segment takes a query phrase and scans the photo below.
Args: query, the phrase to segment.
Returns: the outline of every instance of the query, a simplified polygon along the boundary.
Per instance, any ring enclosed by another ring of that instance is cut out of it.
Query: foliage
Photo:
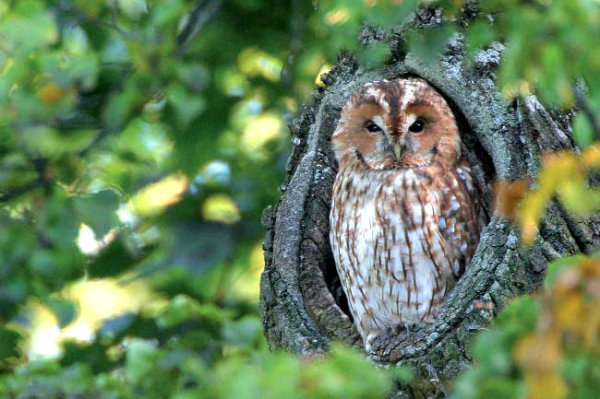
[[[81,362],[60,365],[50,361],[30,363],[16,368],[13,377],[0,381],[0,393],[5,397],[25,398],[42,397],[46,398],[79,397],[110,398],[223,398],[302,398],[306,397],[323,398],[360,398],[387,397],[393,387],[394,370],[379,370],[352,350],[339,345],[334,347],[327,359],[302,359],[283,352],[270,353],[264,350],[253,350],[252,356],[228,356],[211,367],[194,352],[173,347],[161,348],[153,341],[137,338],[129,341],[124,348],[126,360],[124,367],[111,372],[94,370],[93,363]],[[242,350],[243,343],[236,342],[229,350]],[[238,325],[232,329],[240,329],[249,327]],[[247,331],[236,331],[247,336]]]
[[[573,84],[576,79],[584,79],[589,86],[590,92],[590,100],[597,110],[600,106],[600,84],[594,73],[600,66],[600,50],[592,38],[600,36],[600,28],[598,24],[600,17],[600,8],[597,2],[584,0],[572,1],[551,1],[537,0],[529,2],[522,2],[518,0],[502,1],[493,1],[482,2],[485,11],[492,13],[499,21],[490,27],[488,36],[479,38],[481,45],[481,40],[499,38],[505,43],[507,53],[500,69],[499,79],[506,91],[520,92],[523,96],[533,90],[548,104],[558,106],[572,106],[575,102]],[[485,21],[479,22],[488,26]]]
[[[435,61],[453,35],[464,35],[471,55],[498,38],[507,45],[498,80],[507,95],[539,93],[546,102],[564,107],[579,103],[573,135],[582,148],[590,145],[581,158],[567,153],[546,159],[535,191],[521,214],[525,238],[541,217],[546,203],[556,192],[573,211],[594,211],[597,203],[580,200],[582,195],[598,196],[585,183],[587,169],[597,165],[595,140],[600,94],[598,46],[598,1],[488,1],[467,30],[461,22],[462,1],[326,0],[314,2],[151,0],[23,0],[0,2],[0,394],[9,397],[272,397],[383,397],[391,390],[392,380],[409,376],[374,367],[355,352],[336,345],[327,359],[300,359],[266,350],[257,315],[258,277],[262,266],[260,214],[266,205],[275,202],[289,147],[284,125],[343,48],[355,51],[364,67],[376,67],[393,58],[388,46],[404,28],[416,22],[411,16],[418,7],[442,6],[446,18],[407,37],[409,51],[428,61]],[[554,314],[552,295],[569,295],[574,311],[587,308],[593,299],[582,296],[584,282],[580,277],[567,294],[553,287],[544,298],[524,299],[509,308],[475,351],[481,365],[465,377],[457,392],[473,391],[476,382],[492,392],[519,393],[550,381],[560,393],[591,388],[595,373],[588,331],[559,318],[541,327],[541,315]],[[546,367],[543,376],[520,342],[533,344],[546,338],[557,352],[548,361],[582,370],[578,374]],[[578,266],[577,275],[597,278],[591,267]],[[365,24],[381,41],[360,35]],[[572,90],[579,78],[580,96]],[[498,351],[482,349],[492,342]],[[564,335],[569,346],[555,339]]]
[[[580,154],[568,151],[544,155],[532,189],[530,179],[522,179],[515,182],[498,182],[496,186],[496,206],[501,213],[514,219],[521,229],[523,244],[530,244],[537,238],[537,229],[548,203],[556,198],[576,217],[587,217],[600,209],[597,187],[590,187],[590,176],[594,175],[598,166],[598,145],[594,143],[600,131],[597,119],[600,108],[600,82],[595,72],[600,64],[600,49],[591,38],[599,35],[600,4],[590,1],[512,1],[507,2],[491,1],[481,4],[497,20],[491,25],[483,18],[472,26],[467,35],[467,41],[474,49],[499,38],[507,47],[500,66],[498,82],[508,97],[536,94],[548,104],[564,108],[577,106],[573,126],[573,138],[582,150]],[[600,299],[600,264],[595,257],[577,256],[557,260],[550,264],[543,293],[517,299],[499,314],[491,331],[481,334],[473,346],[475,366],[457,381],[452,398],[592,398],[597,396],[600,367],[598,307]]]
[[[527,181],[499,182],[496,188],[499,208],[503,214],[515,219],[522,231],[522,243],[531,244],[537,236],[537,227],[543,216],[546,206],[553,198],[558,197],[567,210],[579,217],[588,216],[600,209],[598,189],[588,187],[588,178],[597,168],[598,147],[593,142],[600,137],[600,125],[597,120],[600,109],[600,82],[595,71],[600,67],[600,49],[592,38],[599,36],[600,4],[592,1],[541,1],[523,2],[514,0],[509,2],[491,1],[482,3],[486,18],[475,21],[467,34],[466,41],[473,48],[488,44],[493,40],[501,40],[507,48],[500,66],[498,81],[509,98],[535,93],[546,103],[563,109],[576,107],[573,125],[573,137],[578,146],[585,150],[581,155],[568,152],[545,155],[533,189],[528,190]],[[488,23],[492,16],[496,21],[492,24]]]
[[[534,190],[528,191],[527,179],[509,183],[499,182],[496,187],[499,208],[502,213],[515,219],[522,231],[521,239],[524,244],[531,244],[537,236],[537,227],[541,221],[546,205],[556,196],[573,215],[580,217],[590,216],[600,208],[600,192],[595,188],[588,187],[588,176],[594,173],[600,166],[600,148],[597,143],[582,151],[579,156],[569,151],[552,154],[546,154],[542,161],[541,170],[537,178],[537,186]]]
[[[546,398],[550,399],[571,398],[595,398],[600,387],[600,315],[597,310],[600,305],[600,263],[597,258],[580,255],[574,257],[561,259],[552,263],[549,268],[544,292],[537,296],[520,298],[514,301],[498,316],[491,331],[481,334],[474,345],[475,367],[459,379],[455,388],[453,398]]]

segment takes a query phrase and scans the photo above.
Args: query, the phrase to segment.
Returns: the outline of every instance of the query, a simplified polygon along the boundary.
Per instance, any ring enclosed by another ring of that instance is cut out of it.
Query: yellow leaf
[[[586,149],[581,155],[582,163],[589,168],[600,168],[600,144],[593,144]]]
[[[583,334],[583,338],[586,346],[590,348],[591,350],[596,351],[600,350],[600,312],[594,310],[600,309],[600,301],[596,301],[587,308],[590,309],[588,314],[588,318],[585,324]]]
[[[38,97],[42,103],[46,106],[50,106],[58,102],[64,98],[66,93],[57,84],[53,83],[48,83],[41,88],[38,92]]]
[[[548,373],[554,371],[560,360],[560,344],[559,335],[555,333],[549,332],[541,334],[529,334],[522,338],[516,345],[514,349],[514,355],[515,359],[521,366],[527,370],[534,370],[539,373]]]
[[[526,372],[525,379],[527,386],[529,399],[562,399],[567,397],[568,392],[568,388],[565,382],[557,372],[542,373]]]
[[[584,210],[580,198],[581,188],[585,179],[586,171],[579,158],[572,152],[567,151],[557,154],[548,154],[543,157],[541,171],[538,178],[538,188],[527,195],[518,209],[516,219],[522,231],[521,241],[527,246],[535,239],[537,232],[537,227],[543,216],[546,206],[555,194],[564,191],[566,198],[573,207],[578,210]]]
[[[186,177],[179,174],[168,176],[157,182],[147,186],[142,189],[129,200],[126,207],[132,213],[148,217],[157,215],[167,207],[180,201],[183,194],[187,187],[188,181]]]
[[[494,209],[498,211],[502,215],[512,219],[514,218],[519,204],[526,195],[530,182],[530,178],[521,178],[514,181],[496,181],[493,188],[494,194]]]
[[[259,290],[261,274],[264,268],[264,258],[262,246],[262,243],[258,242],[253,248],[247,260],[248,264],[247,268],[240,273],[232,282],[231,287],[229,291],[236,299],[240,299],[250,303],[257,302],[259,297]]]
[[[335,25],[342,24],[348,21],[350,17],[350,14],[348,9],[344,7],[339,7],[326,13],[324,17],[325,21],[327,25]]]
[[[590,190],[586,187],[586,183],[583,176],[575,176],[569,181],[565,181],[561,188],[558,191],[561,201],[565,206],[568,211],[576,215],[584,216],[597,210],[598,202],[598,197],[595,190]]]
[[[248,156],[255,159],[262,159],[267,156],[266,147],[268,143],[282,136],[283,130],[283,121],[280,116],[273,113],[264,113],[250,119],[243,131],[240,142],[240,149]]]
[[[268,80],[275,82],[279,80],[283,66],[282,61],[276,57],[255,47],[248,47],[240,52],[238,56],[237,64],[240,71],[250,77],[260,76]]]
[[[598,260],[585,258],[587,259],[581,263],[581,270],[583,274],[587,277],[592,278],[600,278],[600,263]]]
[[[216,194],[207,198],[204,202],[202,209],[202,214],[205,220],[220,223],[230,224],[238,222],[241,218],[240,212],[234,201],[227,194]]]
[[[551,198],[551,192],[539,190],[532,191],[525,198],[517,212],[517,220],[522,232],[521,240],[526,245],[531,244],[537,235],[537,227],[542,217],[547,204]]]
[[[572,292],[567,295],[560,296],[556,302],[554,312],[555,320],[562,330],[571,330],[577,332],[582,331],[584,327],[586,315],[585,312],[585,308],[581,294],[577,292]]]

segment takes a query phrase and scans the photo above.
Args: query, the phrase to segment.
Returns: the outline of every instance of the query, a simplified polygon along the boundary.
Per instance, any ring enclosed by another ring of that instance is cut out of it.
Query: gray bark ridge
[[[495,74],[503,49],[501,43],[494,43],[476,55],[473,62],[467,61],[461,37],[458,33],[450,42],[442,58],[436,63],[427,63],[401,51],[402,40],[391,41],[392,53],[401,55],[377,70],[362,70],[350,54],[342,54],[333,70],[323,78],[327,87],[316,89],[290,127],[294,145],[278,205],[265,209],[263,220],[266,230],[264,248],[266,265],[261,280],[260,310],[266,338],[272,348],[282,348],[300,354],[326,352],[332,340],[341,340],[350,345],[360,345],[360,339],[352,322],[336,273],[328,238],[331,191],[337,167],[329,142],[343,106],[352,93],[369,81],[417,75],[427,80],[447,98],[457,117],[465,145],[465,155],[474,167],[478,184],[490,211],[492,200],[491,184],[494,179],[510,180],[525,176],[535,176],[539,170],[541,153],[574,148],[568,117],[547,111],[534,95],[508,103],[495,85]],[[595,221],[574,220],[555,202],[548,207],[535,244],[528,248],[520,247],[518,229],[502,216],[492,213],[475,255],[434,323],[406,331],[391,331],[375,340],[371,357],[380,362],[412,367],[417,377],[411,384],[398,387],[397,397],[429,397],[446,396],[445,384],[470,366],[469,344],[478,331],[485,329],[510,298],[536,290],[541,284],[548,262],[565,255],[591,251],[600,241],[600,225]]]

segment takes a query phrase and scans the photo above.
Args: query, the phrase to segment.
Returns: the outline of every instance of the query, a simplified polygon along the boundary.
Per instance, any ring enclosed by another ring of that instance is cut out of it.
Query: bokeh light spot
[[[238,222],[241,218],[240,212],[237,206],[229,196],[224,194],[217,194],[211,196],[205,200],[202,209],[202,214],[205,220],[220,223],[230,224]]]
[[[159,214],[165,208],[178,202],[181,198],[181,196],[187,187],[188,181],[186,177],[182,175],[170,175],[161,180],[142,189],[128,202],[127,207],[130,212],[144,216],[151,216]]]

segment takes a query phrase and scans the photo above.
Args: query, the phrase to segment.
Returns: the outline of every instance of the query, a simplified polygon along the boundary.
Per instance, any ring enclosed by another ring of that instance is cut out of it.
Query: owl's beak
[[[396,157],[396,159],[398,159],[399,160],[402,154],[403,150],[403,145],[400,143],[395,143],[393,146],[393,150]]]

